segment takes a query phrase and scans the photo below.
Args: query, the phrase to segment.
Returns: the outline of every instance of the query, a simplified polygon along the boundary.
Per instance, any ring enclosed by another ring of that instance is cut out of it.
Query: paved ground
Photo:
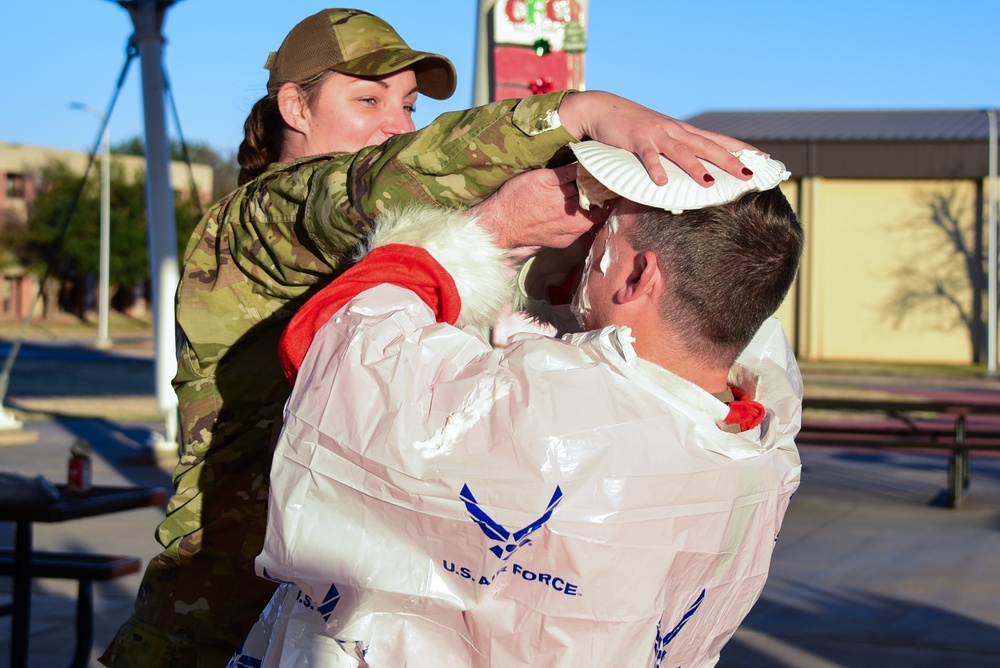
[[[34,443],[0,446],[0,470],[18,472],[28,476],[43,475],[54,481],[65,481],[69,445],[78,437],[87,438],[95,447],[93,478],[96,484],[119,485],[135,484],[170,487],[169,471],[143,461],[144,443],[155,423],[120,422],[96,419],[61,419],[25,423],[24,430],[36,434]],[[35,524],[34,544],[37,549],[89,551],[140,556],[144,564],[158,552],[152,531],[163,515],[163,508],[148,508],[56,524]],[[29,664],[34,668],[61,668],[69,663],[73,649],[75,583],[61,580],[35,580],[33,594]],[[95,648],[103,649],[129,611],[140,581],[139,575],[133,575],[108,583],[95,583]],[[0,666],[8,666],[10,617],[0,618]],[[0,526],[0,546],[13,546],[13,526],[3,522]],[[10,582],[5,578],[0,584],[0,600],[10,600]]]
[[[942,508],[937,502],[946,484],[946,462],[940,454],[802,448],[803,482],[792,503],[776,550],[770,579],[760,600],[724,652],[719,668],[824,668],[843,667],[916,668],[960,665],[967,668],[1000,666],[1000,457],[973,456],[970,492],[959,509]],[[74,438],[85,437],[96,445],[95,482],[169,485],[169,465],[144,458],[145,446],[158,424],[140,413],[153,410],[151,347],[139,341],[99,354],[59,341],[25,351],[12,376],[7,407],[17,406],[26,420],[21,439],[0,446],[0,469],[64,480],[67,451]],[[158,550],[151,533],[163,510],[152,508],[36,528],[35,539],[39,548],[87,549],[134,554],[146,560]],[[36,581],[32,621],[31,666],[40,668],[65,665],[71,652],[73,584],[56,581]],[[969,378],[938,379],[854,374],[816,370],[806,373],[806,392],[896,393],[1000,395],[996,382]],[[139,575],[96,585],[95,653],[105,645],[127,614],[139,581]],[[0,666],[6,665],[10,622],[0,618]],[[13,529],[0,525],[0,545],[11,545]],[[9,582],[0,582],[0,602],[9,597]]]

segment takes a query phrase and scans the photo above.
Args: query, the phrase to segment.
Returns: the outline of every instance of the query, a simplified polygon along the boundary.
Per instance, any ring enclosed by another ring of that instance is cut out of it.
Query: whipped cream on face
[[[584,325],[586,317],[589,315],[591,306],[588,290],[588,277],[590,273],[593,262],[594,250],[592,246],[586,259],[579,284],[571,304],[571,310],[580,325]]]
[[[604,248],[599,267],[601,271],[602,275],[606,276],[607,270],[613,262],[617,261],[617,254],[611,244],[612,239],[619,229],[619,222],[617,216],[612,214],[605,224],[607,231]],[[592,246],[591,252],[594,251]]]
[[[596,255],[600,252],[600,259],[598,268],[603,276],[607,275],[608,268],[618,259],[614,248],[611,243],[615,235],[619,231],[620,225],[616,214],[612,212],[605,224],[607,231],[602,247],[598,248],[597,244],[592,245],[586,259],[580,282],[571,305],[572,311],[582,325],[585,318],[590,312],[591,304],[589,297],[589,289],[588,280]]]

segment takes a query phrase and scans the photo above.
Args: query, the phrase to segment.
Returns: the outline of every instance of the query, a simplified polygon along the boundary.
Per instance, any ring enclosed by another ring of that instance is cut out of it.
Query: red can
[[[71,447],[71,454],[68,464],[67,487],[71,493],[88,493],[92,486],[92,463],[90,455],[91,451],[90,444],[82,439],[78,439]]]

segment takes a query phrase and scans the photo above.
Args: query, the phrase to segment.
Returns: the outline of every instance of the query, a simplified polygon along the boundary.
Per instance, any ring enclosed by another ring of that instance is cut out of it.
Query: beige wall
[[[89,160],[89,153],[77,152],[0,142],[0,173],[30,173],[56,160],[64,162],[70,169],[82,174]],[[200,164],[192,164],[192,170],[196,187],[203,202],[211,201],[213,170],[211,166]],[[191,177],[187,165],[182,162],[172,161],[170,173],[172,186],[175,191],[188,193]],[[129,176],[145,169],[145,161],[144,157],[112,154],[112,163],[123,164]],[[100,154],[92,167],[92,174],[98,174],[100,167]]]
[[[894,296],[934,274],[942,263],[960,263],[942,234],[934,232],[926,199],[955,191],[957,206],[953,208],[967,229],[971,229],[976,186],[970,181],[869,181],[809,179],[802,187],[805,196],[802,215],[807,231],[807,248],[802,271],[802,343],[799,353],[802,359],[970,363],[972,355],[967,328],[955,322],[952,308],[932,308],[937,300],[923,298],[896,327],[885,306]],[[971,294],[967,278],[952,293],[968,310]],[[917,273],[904,282],[897,274],[908,267]],[[971,234],[966,235],[971,247]]]
[[[776,312],[775,316],[781,323],[790,342],[795,342],[796,312],[796,287],[794,284],[788,295],[782,304]],[[797,203],[799,188],[798,182],[792,181],[787,181],[780,186],[780,189],[797,213],[798,209]]]

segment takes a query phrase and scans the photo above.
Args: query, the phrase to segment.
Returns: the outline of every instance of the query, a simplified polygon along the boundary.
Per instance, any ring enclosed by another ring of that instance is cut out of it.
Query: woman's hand
[[[510,179],[493,195],[468,211],[478,217],[482,227],[494,234],[497,246],[510,249],[527,247],[533,250],[539,247],[564,248],[597,223],[602,223],[607,217],[607,211],[599,209],[584,210],[580,207],[575,183],[577,166],[576,163],[552,169],[538,169],[520,174]]]
[[[711,162],[741,180],[748,180],[752,174],[732,153],[743,149],[756,150],[753,146],[726,136],[701,130],[687,123],[669,117],[626,99],[603,91],[586,91],[569,94],[560,104],[559,116],[563,126],[572,134],[581,139],[589,138],[633,152],[643,163],[651,179],[659,185],[666,185],[668,178],[657,156],[662,155],[675,163],[702,185],[708,188],[715,181],[697,158]]]

